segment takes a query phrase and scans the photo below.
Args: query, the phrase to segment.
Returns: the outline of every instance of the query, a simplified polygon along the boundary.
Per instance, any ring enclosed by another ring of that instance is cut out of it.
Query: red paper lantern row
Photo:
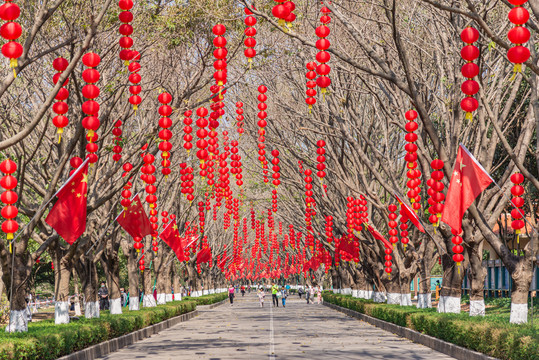
[[[181,185],[181,193],[186,195],[187,200],[191,202],[194,200],[194,190],[193,186],[194,186],[193,178],[194,180],[193,169],[194,168],[188,167],[186,163],[180,163],[180,173],[181,177],[180,178],[182,182]]]
[[[331,85],[331,81],[328,75],[329,75],[331,68],[327,63],[330,59],[330,55],[327,51],[330,46],[330,41],[325,38],[330,35],[330,30],[327,25],[331,20],[329,15],[331,12],[325,5],[321,9],[322,15],[320,19],[322,25],[316,28],[316,34],[319,39],[316,41],[316,46],[319,51],[316,56],[317,62],[320,64],[316,67],[316,71],[319,76],[316,81],[319,88],[321,88],[321,93],[324,94],[327,92],[327,88]]]
[[[6,22],[0,28],[0,34],[7,42],[3,45],[1,50],[3,55],[10,60],[10,66],[13,70],[14,77],[16,77],[16,67],[18,66],[17,59],[20,58],[23,53],[23,48],[21,44],[15,41],[21,36],[22,30],[21,25],[14,21],[18,19],[20,15],[20,9],[18,5],[12,2],[12,0],[6,0],[4,4],[0,8],[0,18]]]
[[[399,240],[397,234],[398,236],[398,229],[397,231],[398,224],[396,220],[398,216],[396,212],[398,207],[394,204],[390,204],[388,207],[389,213],[389,220],[388,225],[390,229],[388,233],[389,235],[389,241],[393,244],[393,248],[397,244]]]
[[[157,247],[157,243],[158,229],[159,228],[158,221],[158,212],[156,208],[154,203],[154,207],[150,209],[150,216],[149,220],[151,224],[152,232],[151,231],[152,241],[152,251],[154,247]]]
[[[121,193],[122,198],[121,203],[123,207],[124,211],[131,205],[131,198],[132,194],[130,190],[132,188],[132,184],[130,180],[125,184]],[[128,176],[130,171],[133,169],[133,165],[127,162],[123,166],[124,174],[123,172],[122,177]]]
[[[140,269],[141,273],[143,273],[145,269],[145,261],[144,257],[145,257],[143,248],[141,251],[143,255],[141,257],[139,261],[139,271]]]
[[[189,110],[184,113],[185,117],[183,121],[184,125],[184,129],[183,129],[185,136],[184,134],[183,138],[185,142],[183,146],[187,151],[188,155],[190,151],[193,147],[192,143],[193,137],[191,134],[193,129],[192,129],[191,125],[193,121],[191,118],[192,114],[192,110]]]
[[[385,258],[384,256],[385,261],[384,266],[385,264],[385,271],[388,275],[389,278],[392,271],[392,249],[387,247],[386,247],[384,251],[385,253]]]
[[[408,223],[407,225],[408,220],[407,216],[401,211],[400,216],[401,214],[400,221],[401,223],[400,227],[401,231],[400,235],[401,237],[401,242],[403,245],[404,250],[406,251],[407,244],[409,243],[409,237],[408,239],[409,234],[408,229]]]
[[[98,149],[98,145],[95,143],[99,137],[96,132],[100,125],[100,121],[98,117],[100,108],[99,103],[95,99],[100,95],[100,89],[94,84],[99,81],[100,75],[99,71],[95,69],[99,64],[101,60],[98,54],[94,53],[88,53],[83,56],[82,61],[84,65],[89,68],[84,70],[82,74],[83,80],[87,83],[82,89],[82,94],[87,100],[82,105],[82,112],[87,115],[82,121],[82,126],[88,131],[86,137],[88,142],[86,145],[86,151],[90,153],[88,156],[90,163],[96,163],[99,157],[95,154]]]
[[[441,181],[444,175],[442,169],[444,165],[443,161],[436,159],[431,162],[431,166],[434,170],[431,175],[431,178],[426,182],[429,187],[428,192],[429,198],[428,202],[430,206],[428,210],[430,214],[429,221],[435,228],[439,226],[439,221],[444,208],[443,201],[445,200],[445,196],[443,193],[444,185]]]
[[[317,171],[318,169],[317,175],[319,178],[321,182],[322,182],[326,175],[325,168],[326,170],[325,160],[326,162],[326,157],[324,156],[326,152],[325,148],[326,144],[327,143],[323,140],[318,140],[317,143],[317,147],[318,147],[316,151],[318,156],[317,157]]]
[[[530,39],[530,32],[527,28],[523,26],[529,19],[530,16],[528,10],[521,6],[528,2],[528,0],[508,0],[514,6],[510,11],[508,15],[509,21],[515,25],[508,33],[508,37],[510,42],[515,45],[508,50],[507,55],[509,61],[515,64],[514,68],[514,72],[522,72],[522,63],[525,63],[530,57],[530,50],[523,45]]]
[[[461,40],[467,44],[461,51],[461,57],[468,62],[462,66],[461,71],[462,75],[467,79],[461,86],[461,90],[466,96],[461,102],[461,109],[466,113],[465,117],[468,121],[473,119],[473,113],[478,107],[478,102],[475,96],[479,90],[479,83],[472,79],[479,74],[479,66],[472,61],[477,59],[479,55],[479,50],[474,44],[479,38],[479,33],[474,27],[466,27],[461,33]]]
[[[141,169],[142,174],[141,178],[147,185],[145,190],[148,195],[146,197],[146,201],[151,209],[155,208],[155,203],[157,202],[157,198],[155,194],[157,190],[156,186],[152,185],[156,182],[155,171],[155,167],[153,164],[156,158],[150,153],[144,155],[143,160],[144,164]]]
[[[129,88],[131,95],[129,99],[130,104],[132,105],[135,112],[137,111],[142,99],[139,95],[141,91],[141,86],[139,85],[141,81],[141,76],[138,72],[141,70],[141,66],[139,62],[141,57],[139,52],[135,51],[131,51],[132,60],[127,69],[131,72],[128,79],[133,84]]]
[[[522,231],[521,229],[525,227],[525,223],[523,219],[524,212],[521,208],[523,207],[524,203],[522,196],[524,193],[524,187],[520,184],[522,184],[524,180],[524,176],[520,173],[517,172],[511,176],[511,182],[514,184],[511,189],[511,193],[513,197],[511,201],[513,206],[516,207],[511,211],[511,215],[513,219],[511,226],[514,230],[517,235],[517,243],[519,242],[519,238]]]
[[[214,78],[218,86],[224,86],[227,82],[227,63],[226,59],[227,55],[227,51],[226,47],[227,41],[224,35],[226,31],[226,27],[222,24],[218,24],[213,27],[212,31],[217,38],[214,38],[213,43],[216,48],[213,54],[216,59],[214,63],[214,67],[216,71],[214,74]]]
[[[66,87],[68,83],[68,79],[66,79],[65,82],[60,89],[55,98],[57,101],[52,108],[53,112],[57,115],[52,120],[53,124],[57,129],[57,133],[59,136],[59,143],[61,140],[61,136],[63,132],[63,128],[67,126],[69,123],[68,117],[66,115],[68,111],[68,105],[66,101],[69,96],[69,92]],[[61,57],[57,57],[53,62],[53,67],[57,72],[53,77],[53,83],[55,84],[58,82],[63,70],[64,72],[69,64],[67,60]]]
[[[256,217],[255,212],[251,204],[251,211],[250,209],[251,217],[251,229],[253,229],[254,231],[256,222]]]
[[[278,4],[273,7],[272,12],[273,16],[277,18],[278,22],[281,26],[285,26],[289,29],[291,27],[291,23],[295,21],[296,16],[293,12],[295,9],[295,4],[293,1],[283,0],[275,0]]]
[[[280,152],[276,149],[274,149],[271,153],[273,157],[272,162],[272,168],[273,172],[272,176],[273,180],[273,185],[276,187],[280,185],[280,173],[279,161],[280,163],[279,157],[278,159]]]
[[[158,97],[158,101],[162,104],[159,108],[159,114],[162,116],[159,121],[159,126],[163,129],[159,131],[159,137],[161,141],[159,144],[159,150],[161,151],[162,163],[162,168],[161,173],[166,177],[171,173],[170,164],[171,166],[170,155],[170,150],[172,149],[172,145],[169,140],[171,139],[172,133],[169,129],[172,125],[172,120],[169,118],[172,113],[172,108],[169,104],[172,100],[172,96],[166,92],[162,92]]]
[[[2,217],[6,219],[1,226],[3,232],[7,234],[6,238],[11,241],[19,227],[18,222],[14,220],[18,214],[18,209],[14,205],[18,200],[18,195],[14,190],[18,183],[16,178],[12,174],[16,172],[17,168],[17,164],[8,158],[0,163],[0,170],[4,175],[0,180],[0,186],[6,190],[0,196],[1,201],[7,206],[2,207],[1,213]],[[10,243],[10,253],[12,248]]]
[[[207,148],[208,144],[207,140],[205,140],[208,135],[208,131],[205,129],[208,125],[208,120],[205,118],[208,114],[208,110],[202,107],[197,110],[197,115],[199,118],[196,122],[198,129],[196,133],[199,140],[197,140],[196,145],[199,150],[197,151],[196,155],[200,162],[200,175],[204,178],[206,175],[206,167],[205,163],[208,158],[208,153]]]
[[[407,173],[408,180],[407,185],[408,189],[407,195],[411,202],[413,208],[416,212],[421,208],[420,199],[421,190],[419,186],[421,182],[420,178],[422,173],[417,169],[417,146],[415,143],[419,137],[414,133],[418,129],[418,125],[416,121],[417,113],[415,110],[410,110],[406,112],[405,116],[408,121],[405,126],[406,131],[408,132],[405,136],[405,140],[409,143],[404,146],[407,153],[405,156],[405,160],[407,163],[408,172]]]
[[[368,224],[368,212],[367,201],[364,195],[360,195],[359,204],[359,213],[358,215],[360,223],[363,223]],[[359,227],[359,231],[363,230],[362,229],[360,225]]]
[[[312,107],[316,104],[316,100],[315,96],[317,95],[316,87],[317,87],[316,79],[317,75],[316,70],[317,66],[316,62],[309,62],[306,66],[309,71],[306,73],[306,77],[308,80],[306,84],[307,88],[306,93],[307,96],[305,101],[308,106],[310,113],[312,109]]]
[[[230,164],[232,168],[231,168],[230,172],[236,177],[236,183],[240,188],[243,184],[242,178],[243,178],[241,165],[242,166],[241,160],[241,156],[238,154],[239,150],[238,148],[239,144],[238,140],[233,140],[231,143],[232,146],[231,151],[232,154],[230,156],[231,160]]]
[[[118,5],[122,11],[119,14],[119,19],[122,24],[119,28],[119,32],[122,36],[119,41],[119,44],[122,49],[119,54],[120,59],[124,62],[126,66],[129,65],[129,61],[132,60],[133,55],[131,49],[133,45],[133,40],[130,36],[133,32],[133,27],[129,24],[133,19],[133,15],[130,10],[132,9],[133,5],[133,0],[120,0]]]
[[[244,43],[246,47],[244,54],[247,58],[249,65],[251,65],[253,59],[256,55],[256,50],[254,49],[256,45],[256,41],[254,37],[256,35],[257,31],[255,27],[257,20],[252,14],[253,14],[246,6],[244,10],[247,16],[244,21],[246,26],[244,33],[246,37]]]
[[[463,261],[464,257],[462,254],[464,249],[462,245],[461,245],[463,241],[462,237],[458,236],[458,233],[454,230],[452,230],[453,238],[452,237],[452,242],[454,245],[452,249],[453,253],[454,253],[453,258],[453,259],[457,264],[457,266],[460,266],[462,261]]]
[[[205,214],[204,212],[205,208],[204,204],[205,205],[203,201],[200,201],[198,204],[199,216],[199,223],[200,233],[201,235],[204,233],[205,221]]]
[[[257,124],[258,124],[259,128],[258,134],[259,136],[258,140],[259,156],[259,161],[263,163],[265,160],[265,127],[267,126],[267,122],[265,119],[267,118],[267,114],[265,110],[267,109],[267,105],[265,102],[267,101],[267,97],[265,94],[267,91],[267,87],[261,84],[258,88],[259,93],[258,98],[259,103],[258,106],[259,111],[258,116],[259,120]]]
[[[236,116],[237,124],[237,131],[241,138],[241,136],[244,132],[244,127],[243,129],[244,123],[244,117],[243,112],[244,114],[243,103],[241,102],[237,102],[236,105],[237,110],[236,108],[237,118]]]
[[[326,216],[325,221],[326,219],[325,228],[325,234],[327,238],[328,243],[331,243],[333,239],[333,217],[331,216]]]
[[[121,128],[122,122],[121,120],[117,120],[112,131],[113,137],[114,135],[113,142],[113,147],[112,151],[114,152],[113,159],[116,163],[117,162],[121,159],[122,143],[122,130]]]

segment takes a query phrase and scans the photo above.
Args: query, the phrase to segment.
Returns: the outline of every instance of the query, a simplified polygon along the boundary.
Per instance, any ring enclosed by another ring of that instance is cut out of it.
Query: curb
[[[323,305],[352,317],[359,319],[382,329],[393,333],[397,335],[408,339],[414,342],[428,347],[432,349],[460,360],[496,360],[496,358],[453,344],[431,336],[394,324],[336,305],[325,301],[324,300]]]
[[[225,299],[219,302],[207,305],[200,305],[196,307],[199,308],[202,310],[207,310],[212,309],[225,303],[228,299]]]
[[[58,360],[90,360],[107,355],[129,345],[158,333],[179,323],[192,319],[198,315],[198,310],[196,310],[163,321],[158,323],[133,332],[89,347],[74,353],[58,358]]]

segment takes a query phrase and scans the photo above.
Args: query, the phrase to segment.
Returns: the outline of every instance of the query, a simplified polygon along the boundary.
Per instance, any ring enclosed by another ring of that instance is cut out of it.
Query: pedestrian
[[[285,287],[283,286],[282,285],[281,292],[281,299],[283,307],[284,309],[285,307],[287,295],[287,291]]]
[[[100,306],[100,310],[108,310],[109,308],[109,293],[104,281],[102,281],[100,287],[98,291],[98,295]]]
[[[317,302],[319,305],[322,301],[322,286],[318,285],[316,289],[317,293]]]
[[[311,293],[309,288],[306,288],[306,293],[305,293],[307,305],[308,304],[310,303],[310,295]]]
[[[234,295],[235,289],[233,285],[231,283],[228,290],[229,292],[229,298],[231,306],[233,305]]]
[[[264,305],[265,293],[263,287],[260,287],[257,294],[259,298],[260,307],[263,307]]]
[[[240,291],[241,289],[242,297],[244,297],[245,293],[245,287],[246,286],[242,285]]]
[[[126,306],[127,302],[127,295],[124,288],[120,288],[120,292],[121,306],[124,307]]]
[[[274,283],[272,283],[271,291],[272,293],[272,302],[274,306],[278,307],[278,298],[277,293],[278,295],[279,290],[278,286]]]
[[[304,290],[302,286],[299,286],[298,293],[300,299],[301,299],[303,294],[304,294]]]
[[[310,297],[313,304],[314,303],[315,295],[315,288],[312,286],[310,286],[309,289],[310,293]]]

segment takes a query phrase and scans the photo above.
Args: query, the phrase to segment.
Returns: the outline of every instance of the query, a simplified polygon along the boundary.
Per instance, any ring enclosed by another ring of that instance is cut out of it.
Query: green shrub
[[[214,294],[206,295],[205,295],[198,297],[191,298],[189,297],[185,297],[185,299],[188,299],[196,302],[196,305],[208,305],[216,303],[224,300],[228,298],[228,294],[225,292],[221,293]]]
[[[411,307],[375,303],[369,300],[353,298],[324,291],[323,297],[326,302],[331,303],[392,323],[413,329],[420,332],[469,349],[502,359],[513,360],[534,360],[539,358],[539,325],[532,326],[528,324],[517,325],[509,323],[509,316],[505,300],[492,301],[492,305],[496,306],[491,313],[491,308],[487,309],[487,317],[471,317],[467,314],[438,314],[435,309],[418,309]]]
[[[9,360],[13,359],[22,360],[43,360],[54,359],[74,352],[110,339],[118,337],[170,318],[192,311],[196,309],[196,302],[185,300],[168,303],[152,308],[143,308],[138,311],[127,311],[120,315],[110,315],[108,311],[103,311],[99,319],[88,319],[82,318],[63,325],[55,325],[53,320],[47,320],[29,324],[28,333],[18,333],[12,334],[0,333],[0,360]]]

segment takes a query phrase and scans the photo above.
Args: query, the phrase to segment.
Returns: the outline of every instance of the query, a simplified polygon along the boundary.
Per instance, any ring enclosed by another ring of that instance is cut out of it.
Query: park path
[[[337,359],[342,360],[353,359],[444,360],[453,358],[350,317],[321,305],[309,304],[295,296],[288,298],[286,307],[270,308],[271,296],[266,296],[265,308],[260,308],[255,294],[247,294],[245,298],[237,297],[232,307],[229,303],[210,309],[199,308],[200,316],[180,324],[100,359],[115,360],[149,359],[164,360],[202,359],[207,360],[244,359]]]

